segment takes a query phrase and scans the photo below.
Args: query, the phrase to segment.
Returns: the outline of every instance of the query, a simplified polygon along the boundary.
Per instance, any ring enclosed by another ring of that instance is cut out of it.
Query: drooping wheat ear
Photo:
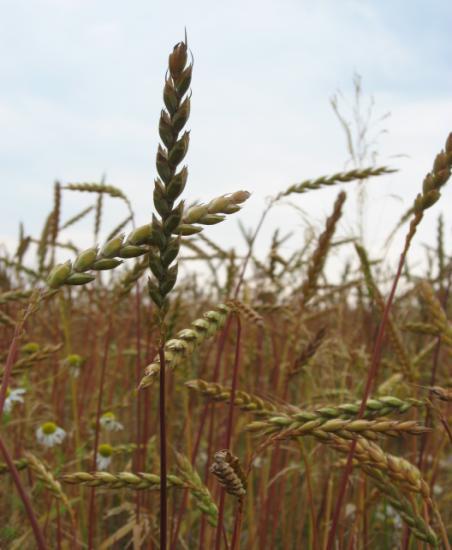
[[[187,457],[179,453],[175,453],[177,465],[179,470],[179,474],[181,478],[190,488],[190,492],[193,497],[197,508],[206,515],[207,520],[211,525],[216,526],[218,519],[218,509],[212,498],[212,495],[207,487],[202,481],[199,475],[194,468]]]
[[[92,473],[86,472],[78,472],[71,474],[63,475],[61,479],[64,483],[73,484],[80,484],[92,487],[100,487],[108,489],[119,489],[126,488],[134,490],[160,490],[160,476],[148,473],[143,473],[121,472],[116,474],[102,471]],[[187,484],[177,476],[168,473],[167,478],[167,487],[179,487],[186,488]]]
[[[446,315],[439,301],[435,296],[432,286],[425,281],[422,281],[418,286],[420,294],[427,306],[429,314],[432,320],[432,323],[440,333],[443,340],[448,346],[452,346],[452,327],[448,320]]]
[[[312,357],[316,354],[324,339],[326,333],[326,329],[322,326],[308,342],[301,351],[298,355],[294,363],[289,365],[286,370],[286,374],[289,378],[299,373]]]
[[[257,326],[262,327],[264,323],[262,316],[257,313],[252,307],[238,300],[228,300],[224,303],[230,308],[230,310],[235,312],[251,323]]]
[[[277,409],[272,403],[252,394],[238,390],[235,392],[234,405],[244,411],[249,412],[256,416],[261,416],[265,417],[274,415],[278,413]],[[231,396],[231,389],[216,383],[210,383],[200,379],[186,381],[185,385],[190,389],[199,393],[208,399],[219,402],[229,403]]]
[[[376,444],[360,436],[356,441],[356,447],[355,458],[360,464],[364,464],[377,469],[385,474],[392,480],[403,490],[421,495],[424,500],[429,507],[434,508],[428,483],[423,479],[418,468],[403,458],[386,453]],[[344,454],[348,454],[352,443],[341,438],[334,434],[325,434],[322,440],[322,436],[317,438],[336,450]]]
[[[52,493],[54,497],[61,501],[72,517],[73,513],[69,500],[63,491],[60,483],[55,479],[53,475],[40,460],[31,453],[27,452],[24,454],[24,458],[27,462],[28,467],[40,481],[42,481],[47,490]]]
[[[168,340],[165,344],[164,349],[165,363],[167,368],[174,369],[189,359],[195,350],[207,339],[215,335],[223,326],[230,311],[229,307],[224,304],[220,304],[216,309],[206,312],[202,318],[197,319],[191,323],[191,327],[183,330],[178,333],[174,339]],[[160,357],[156,355],[152,363],[145,368],[145,375],[142,379],[139,386],[140,389],[151,385],[160,371]]]
[[[28,466],[28,459],[26,458],[20,458],[13,461],[15,466],[17,470],[22,470],[27,468]],[[0,475],[9,473],[9,468],[7,464],[5,463],[0,463]]]
[[[214,460],[210,468],[210,472],[215,475],[219,482],[225,489],[227,493],[232,495],[241,501],[246,494],[246,478],[238,460],[228,449],[217,451],[214,456]]]
[[[358,255],[368,292],[371,298],[376,304],[382,315],[385,308],[385,301],[375,283],[373,278],[367,253],[363,246],[355,243],[355,248]],[[406,349],[399,331],[391,315],[388,316],[387,327],[390,340],[398,360],[405,373],[411,377],[413,376],[413,366],[409,354]]]
[[[275,198],[275,201],[294,193],[300,194],[312,190],[317,190],[327,186],[332,186],[336,184],[368,179],[369,177],[378,176],[394,173],[396,170],[385,167],[379,167],[377,168],[356,169],[346,172],[341,172],[328,176],[323,176],[315,179],[307,180],[297,184],[292,185],[284,191],[278,194]]]
[[[397,487],[394,483],[383,474],[380,470],[365,463],[362,463],[355,459],[353,465],[358,467],[368,475],[378,489],[387,499],[394,509],[398,511],[401,517],[407,524],[416,538],[428,543],[434,548],[439,547],[439,541],[437,536],[430,526],[426,523],[422,517],[413,507],[409,500]]]
[[[305,307],[308,302],[316,293],[317,280],[322,271],[331,245],[331,241],[336,229],[337,224],[342,214],[342,208],[346,198],[345,192],[340,192],[335,202],[332,214],[327,220],[325,230],[319,237],[316,248],[310,260],[306,279],[302,285],[301,290],[302,296],[301,303],[301,307]]]

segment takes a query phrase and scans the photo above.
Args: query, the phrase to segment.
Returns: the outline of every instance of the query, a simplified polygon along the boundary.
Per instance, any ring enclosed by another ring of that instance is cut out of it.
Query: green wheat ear
[[[179,166],[185,157],[189,147],[189,132],[183,131],[190,115],[190,96],[188,92],[192,76],[192,64],[188,63],[187,46],[186,42],[179,42],[174,48],[169,57],[167,73],[163,94],[166,109],[160,111],[159,132],[163,145],[158,146],[156,161],[158,176],[155,181],[153,197],[154,206],[158,216],[153,216],[152,225],[153,245],[149,257],[149,267],[156,279],[148,281],[149,296],[164,316],[168,306],[167,296],[174,286],[177,279],[178,265],[176,261],[180,247],[180,237],[172,236],[182,223],[184,206],[182,201],[177,202],[185,187],[189,170],[184,166],[178,170]]]

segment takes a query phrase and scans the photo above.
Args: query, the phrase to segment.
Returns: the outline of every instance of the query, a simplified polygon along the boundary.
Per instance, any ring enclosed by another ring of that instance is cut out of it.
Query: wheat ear
[[[191,327],[183,330],[178,333],[175,338],[167,341],[164,347],[164,355],[166,367],[174,369],[189,359],[195,350],[207,339],[213,336],[223,327],[229,312],[229,307],[221,303],[216,309],[206,312],[202,318],[197,319],[191,323]],[[146,367],[145,374],[140,383],[139,387],[142,388],[149,386],[154,382],[156,376],[160,371],[160,357],[156,355],[152,363]]]

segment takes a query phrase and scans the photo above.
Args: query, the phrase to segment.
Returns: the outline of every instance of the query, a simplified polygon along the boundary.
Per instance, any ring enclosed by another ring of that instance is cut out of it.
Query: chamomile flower
[[[4,412],[10,413],[14,403],[23,403],[24,401],[22,395],[26,393],[26,390],[22,388],[18,388],[11,390],[8,386],[6,393],[6,398],[4,404]]]
[[[66,436],[65,430],[58,426],[53,422],[46,422],[40,426],[36,431],[36,437],[39,443],[46,447],[52,447],[62,442]]]
[[[101,426],[108,431],[120,431],[124,429],[124,427],[121,423],[117,421],[114,412],[108,411],[101,416],[100,421]]]
[[[96,466],[97,470],[106,470],[109,466],[111,462],[112,458],[113,450],[112,446],[108,444],[102,444],[98,446],[98,451],[96,455]]]

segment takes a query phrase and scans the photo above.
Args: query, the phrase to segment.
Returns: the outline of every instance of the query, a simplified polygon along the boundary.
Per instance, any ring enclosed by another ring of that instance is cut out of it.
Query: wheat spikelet
[[[277,413],[276,407],[270,402],[259,397],[240,390],[235,391],[234,406],[244,411],[249,412],[256,416],[269,416]],[[185,386],[192,390],[202,394],[205,398],[212,399],[213,401],[229,403],[232,390],[217,383],[210,383],[200,379],[186,381]]]
[[[180,331],[175,338],[167,341],[164,347],[165,363],[168,368],[174,369],[179,366],[188,359],[197,348],[207,339],[215,335],[223,326],[229,313],[229,308],[224,304],[220,304],[216,309],[206,312],[203,317],[192,322],[190,328]],[[140,383],[139,388],[143,388],[152,384],[160,370],[160,360],[157,354],[152,363],[146,367],[145,374]]]
[[[240,466],[239,459],[226,449],[226,450],[217,451],[214,456],[214,460],[210,468],[210,472],[217,478],[219,482],[224,488],[226,492],[234,496],[240,501],[241,501],[246,494],[246,478]]]

